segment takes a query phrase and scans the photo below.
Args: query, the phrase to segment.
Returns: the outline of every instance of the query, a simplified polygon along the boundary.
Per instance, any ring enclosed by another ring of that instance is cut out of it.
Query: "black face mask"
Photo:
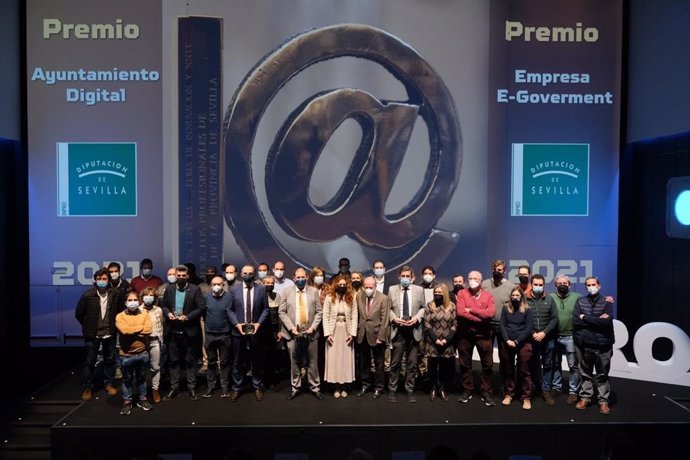
[[[337,293],[342,296],[343,295],[346,293],[347,289],[347,287],[345,286],[337,286],[335,290],[336,292]]]
[[[266,285],[265,288],[266,292],[270,294],[271,293],[274,291],[274,285]]]
[[[177,288],[181,290],[182,290],[186,287],[187,283],[187,280],[185,279],[177,279],[176,284],[177,282]]]
[[[502,278],[503,280],[503,273],[502,273],[495,271],[492,273],[493,279],[496,281],[500,281]]]
[[[517,309],[518,308],[519,308],[521,304],[521,300],[517,299],[511,299],[512,306]]]
[[[362,282],[360,281],[352,281],[352,287],[356,290],[360,289],[362,286]]]
[[[443,305],[443,295],[438,295],[434,294],[434,301],[436,305]]]
[[[243,281],[248,285],[254,282],[255,278],[255,276],[252,272],[252,274],[242,276]]]
[[[464,285],[454,285],[453,288],[453,292],[456,294],[460,291],[464,289],[465,289]]]
[[[521,284],[527,284],[529,280],[529,276],[527,275],[521,275],[518,277]]]
[[[565,285],[560,285],[556,287],[559,294],[566,295],[569,291],[569,286]]]

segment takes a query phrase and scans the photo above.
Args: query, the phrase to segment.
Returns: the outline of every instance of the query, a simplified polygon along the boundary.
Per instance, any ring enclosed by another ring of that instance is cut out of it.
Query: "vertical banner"
[[[615,295],[617,270],[619,129],[622,31],[622,1],[578,1],[513,0],[492,2],[491,21],[491,69],[488,192],[489,206],[487,230],[492,242],[489,259],[501,258],[507,260],[513,280],[519,265],[528,264],[534,273],[541,273],[550,284],[557,275],[567,275],[574,284],[583,283],[587,276],[594,275],[600,278],[604,293]]]
[[[209,264],[219,266],[222,262],[222,221],[220,191],[220,149],[222,86],[222,18],[198,17],[187,17],[178,19],[178,38],[179,176],[179,261],[199,263],[201,268]]]

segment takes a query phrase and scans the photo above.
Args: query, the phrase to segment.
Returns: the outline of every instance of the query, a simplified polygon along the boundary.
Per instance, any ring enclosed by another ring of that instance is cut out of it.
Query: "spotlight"
[[[666,232],[669,237],[690,239],[690,176],[684,177],[676,177],[669,180],[667,184],[667,190],[666,225]]]

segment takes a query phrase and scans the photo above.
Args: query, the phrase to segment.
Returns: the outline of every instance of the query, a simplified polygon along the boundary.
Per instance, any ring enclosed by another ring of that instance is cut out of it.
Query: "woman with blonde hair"
[[[457,327],[457,317],[455,304],[451,302],[446,284],[441,283],[435,285],[433,289],[433,298],[427,305],[424,315],[424,345],[425,353],[428,357],[428,373],[432,386],[429,400],[434,401],[437,396],[444,401],[448,400],[446,392],[446,385],[451,383],[454,370],[455,349],[454,344],[454,338]]]
[[[348,397],[346,385],[354,381],[355,375],[354,339],[357,334],[358,316],[356,303],[352,286],[348,277],[342,274],[333,279],[330,292],[327,296],[323,308],[323,328],[326,339],[325,364],[324,381],[335,384],[334,398]]]
[[[510,303],[506,304],[501,314],[500,323],[501,340],[504,340],[505,347],[498,347],[502,355],[500,360],[506,364],[504,376],[505,394],[502,404],[509,406],[515,396],[516,385],[520,383],[522,404],[523,409],[527,410],[531,409],[531,389],[532,385],[530,369],[530,363],[532,352],[530,338],[533,331],[533,314],[526,302],[524,291],[519,287],[514,287],[510,293]]]

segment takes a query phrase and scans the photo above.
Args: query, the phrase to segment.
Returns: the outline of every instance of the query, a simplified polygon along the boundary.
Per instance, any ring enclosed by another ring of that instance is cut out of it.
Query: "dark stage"
[[[148,413],[136,407],[130,416],[120,416],[121,398],[99,391],[91,402],[80,402],[79,376],[70,372],[37,392],[29,402],[34,406],[61,405],[66,414],[51,427],[50,447],[53,459],[142,458],[167,458],[161,454],[180,454],[168,458],[346,459],[354,447],[361,447],[377,459],[424,459],[423,453],[440,444],[450,446],[464,459],[483,451],[489,456],[473,458],[507,459],[511,455],[541,455],[543,459],[599,459],[606,443],[616,445],[625,454],[614,458],[642,458],[686,459],[684,436],[690,433],[690,390],[683,387],[612,378],[615,397],[610,416],[600,415],[596,406],[581,412],[565,404],[566,396],[559,396],[555,407],[549,407],[540,399],[533,400],[533,410],[525,412],[517,401],[508,407],[502,406],[497,396],[497,407],[485,407],[477,395],[465,405],[456,402],[457,394],[452,394],[450,401],[429,401],[427,394],[418,391],[416,404],[408,403],[401,392],[395,405],[384,397],[374,401],[369,394],[361,399],[352,394],[345,399],[335,399],[329,393],[322,402],[307,392],[287,402],[288,382],[267,391],[263,402],[257,402],[252,393],[244,393],[235,404],[218,396],[191,402],[185,392],[172,401],[158,404]],[[254,456],[242,457],[238,449],[250,451]],[[308,457],[275,455],[305,453]]]

